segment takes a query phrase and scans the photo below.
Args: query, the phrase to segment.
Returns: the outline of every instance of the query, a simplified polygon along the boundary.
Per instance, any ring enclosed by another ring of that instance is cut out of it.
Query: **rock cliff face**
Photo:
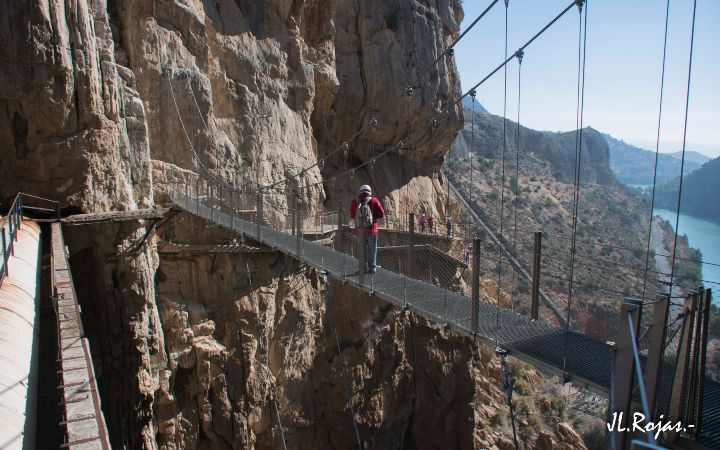
[[[322,181],[322,189],[303,191],[307,210],[346,202],[358,185],[370,181],[391,211],[424,209],[442,218],[449,208],[439,165],[462,122],[459,107],[445,107],[459,95],[459,81],[453,60],[446,58],[424,72],[457,33],[463,15],[458,1],[244,0],[44,0],[36,2],[0,1],[0,199],[6,200],[19,190],[58,199],[67,213],[141,209],[164,201],[168,182],[210,173],[238,187],[275,182],[327,157],[327,161],[292,179],[291,186]],[[345,370],[362,439],[373,447],[510,447],[497,361],[483,350],[416,317],[332,285],[329,304],[320,286],[318,274],[279,254],[262,250],[233,253],[165,253],[163,241],[213,245],[237,238],[184,215],[171,215],[155,229],[140,221],[66,228],[76,283],[93,348],[111,440],[118,448],[277,448],[280,444],[279,413],[291,448],[348,448],[354,445],[341,374]],[[525,437],[546,446],[582,447],[576,434],[537,396],[527,401]],[[402,140],[406,145],[352,176],[333,177]],[[351,149],[347,159],[333,151],[345,140]],[[342,359],[338,356],[329,307],[337,326]],[[276,193],[269,202],[282,209],[287,199]],[[439,120],[435,131],[427,123],[433,116]],[[543,381],[522,369],[538,387]],[[367,126],[372,117],[379,121],[376,130]],[[404,95],[408,83],[415,88],[411,97]],[[531,417],[546,417],[535,425]]]

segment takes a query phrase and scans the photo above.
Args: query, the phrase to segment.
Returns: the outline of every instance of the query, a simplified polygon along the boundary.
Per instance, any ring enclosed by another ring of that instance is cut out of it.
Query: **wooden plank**
[[[653,319],[650,331],[647,337],[649,344],[645,378],[648,398],[649,413],[654,414],[655,409],[657,392],[660,380],[663,353],[666,334],[667,317],[669,312],[670,300],[669,296],[661,293],[658,297],[654,306]]]
[[[271,252],[276,251],[269,247],[253,247],[241,244],[183,244],[168,242],[161,242],[158,246],[158,253],[165,254],[192,253],[254,253]]]
[[[134,220],[161,219],[168,210],[163,208],[148,208],[129,211],[115,211],[98,213],[80,214],[69,216],[61,220],[64,223],[70,225],[81,225],[104,222],[117,222]]]

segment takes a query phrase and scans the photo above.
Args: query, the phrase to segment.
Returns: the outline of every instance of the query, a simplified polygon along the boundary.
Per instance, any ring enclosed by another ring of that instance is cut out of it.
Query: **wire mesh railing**
[[[9,273],[8,263],[15,250],[14,245],[17,240],[19,231],[23,222],[25,210],[36,210],[50,212],[59,219],[59,207],[57,201],[47,199],[23,193],[18,193],[15,198],[6,216],[2,218],[0,226],[0,250],[2,254],[0,270],[0,288],[5,278]],[[53,208],[46,208],[25,204],[29,201],[39,201],[52,204]]]

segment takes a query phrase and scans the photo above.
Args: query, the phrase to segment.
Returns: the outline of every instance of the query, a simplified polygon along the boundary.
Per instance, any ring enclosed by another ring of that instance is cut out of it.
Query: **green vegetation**
[[[701,167],[684,178],[682,196],[682,212],[708,220],[720,223],[720,185],[720,157],[706,163]],[[677,203],[677,196],[679,180],[674,180],[658,186],[656,190],[656,207],[675,210]]]

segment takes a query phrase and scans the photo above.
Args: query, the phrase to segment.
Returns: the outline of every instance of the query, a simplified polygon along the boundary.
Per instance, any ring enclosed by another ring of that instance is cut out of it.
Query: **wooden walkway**
[[[65,419],[60,425],[65,428],[67,440],[64,448],[83,450],[100,449],[105,450],[110,448],[106,426],[103,415],[88,341],[84,334],[80,311],[69,266],[68,257],[59,221],[51,225],[52,230],[51,245],[51,268],[52,288],[57,312],[58,324],[59,371],[61,383],[62,402],[59,406],[63,412]]]

